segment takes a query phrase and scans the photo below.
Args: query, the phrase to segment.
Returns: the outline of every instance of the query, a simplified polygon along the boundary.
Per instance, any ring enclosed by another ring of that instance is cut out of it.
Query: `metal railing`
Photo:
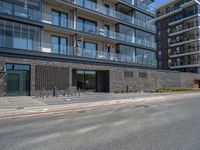
[[[193,22],[195,23],[192,23],[184,25],[183,26],[176,29],[176,28],[171,30],[169,33],[170,34],[171,34],[182,31],[196,27],[198,27],[198,22]]]

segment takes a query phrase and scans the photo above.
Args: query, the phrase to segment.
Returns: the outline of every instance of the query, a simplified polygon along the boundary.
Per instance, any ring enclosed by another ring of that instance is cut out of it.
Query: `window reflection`
[[[0,40],[1,38],[0,46],[4,47],[22,49],[33,50],[37,50],[40,48],[40,44],[41,40],[40,41],[41,33],[41,28],[25,24],[18,23],[16,22],[8,21],[0,19]]]

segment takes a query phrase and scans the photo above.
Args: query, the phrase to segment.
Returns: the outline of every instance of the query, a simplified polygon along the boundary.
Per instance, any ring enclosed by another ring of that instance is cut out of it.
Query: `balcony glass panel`
[[[41,39],[40,38],[41,30],[40,28],[29,25],[23,24],[18,23],[9,21],[0,20],[0,34],[1,39],[0,46],[4,47],[21,49],[32,50],[37,50],[39,47],[40,49],[40,43]]]
[[[77,0],[77,2],[76,3],[69,1],[68,2],[78,5],[84,8],[92,10],[102,14],[107,15],[111,17],[115,18],[119,20],[124,21],[128,23],[133,24],[140,26],[142,25],[142,27],[146,28],[154,32],[156,32],[156,30],[155,23],[153,22],[147,22],[139,20],[130,15],[125,14],[110,8],[109,7],[98,4],[97,5],[97,1],[89,0]],[[67,1],[65,0],[61,0],[65,2]]]

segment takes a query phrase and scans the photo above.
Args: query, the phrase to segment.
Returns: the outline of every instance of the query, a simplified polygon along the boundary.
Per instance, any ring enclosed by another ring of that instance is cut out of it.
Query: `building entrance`
[[[25,65],[11,64],[6,64],[7,74],[7,91],[7,95],[12,96],[19,96],[30,95],[30,69],[29,65]]]
[[[74,69],[73,72],[73,84],[77,86],[77,89],[81,89],[82,91],[99,92],[109,92],[109,73],[108,71],[104,71],[86,70],[78,70]]]

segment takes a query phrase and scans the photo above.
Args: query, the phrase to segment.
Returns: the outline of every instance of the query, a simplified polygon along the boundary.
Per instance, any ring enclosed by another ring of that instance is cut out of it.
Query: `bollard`
[[[67,91],[68,97],[70,97],[69,87]]]
[[[127,84],[126,87],[126,93],[129,93],[129,88]]]
[[[57,89],[58,88],[54,87],[53,92],[53,97],[54,95],[57,99]]]
[[[75,97],[77,94],[77,88],[75,88],[74,91]]]
[[[80,86],[78,90],[79,94],[79,98],[80,96]]]
[[[43,86],[42,91],[42,99],[46,98],[45,97],[45,90]]]

